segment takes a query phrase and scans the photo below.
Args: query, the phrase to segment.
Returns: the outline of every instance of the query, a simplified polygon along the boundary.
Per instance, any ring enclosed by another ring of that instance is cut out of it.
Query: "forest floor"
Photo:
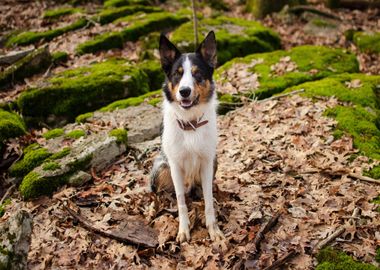
[[[44,196],[32,201],[23,201],[17,191],[11,195],[12,204],[7,207],[3,218],[19,209],[26,209],[33,215],[33,227],[27,269],[239,269],[243,268],[264,269],[285,254],[294,250],[294,256],[279,269],[314,269],[318,263],[313,250],[320,241],[344,226],[345,231],[330,243],[362,262],[375,264],[376,249],[380,244],[380,222],[378,206],[371,201],[380,195],[380,185],[366,182],[351,176],[361,174],[371,166],[369,158],[358,154],[351,137],[334,138],[333,133],[336,121],[324,115],[325,110],[341,103],[333,97],[314,100],[295,94],[280,98],[247,102],[241,107],[219,117],[218,169],[215,180],[214,194],[219,226],[227,237],[223,243],[213,243],[209,240],[204,220],[203,199],[187,197],[191,220],[191,242],[179,244],[175,241],[178,225],[176,201],[172,194],[156,194],[149,192],[149,172],[159,148],[159,140],[154,140],[144,153],[132,148],[109,167],[98,173],[92,172],[93,181],[81,187],[63,187],[51,197]],[[280,33],[283,48],[288,49],[299,45],[310,44],[343,48],[355,52],[360,64],[360,71],[367,74],[380,74],[380,54],[361,53],[354,44],[346,39],[343,33],[348,29],[373,30],[380,29],[380,10],[361,11],[331,10],[316,6],[329,13],[333,13],[341,19],[338,29],[328,34],[315,32],[306,26],[309,22],[305,15],[297,16],[278,13],[264,18],[262,23]],[[0,94],[0,101],[12,101],[27,87],[42,81],[47,76],[63,70],[88,64],[95,61],[116,56],[137,60],[140,48],[139,42],[128,42],[123,50],[115,49],[100,53],[75,56],[72,48],[97,33],[110,31],[110,25],[98,26],[66,34],[49,42],[51,52],[62,50],[69,52],[69,61],[42,74],[36,75]],[[159,247],[151,248],[127,244],[97,234],[85,228],[66,211],[67,203],[86,217],[94,227],[116,231],[128,221],[142,227],[151,226],[157,231]],[[4,30],[58,27],[44,24],[41,15],[43,11],[54,6],[54,2],[38,1],[27,4],[13,0],[5,0],[0,13],[0,29]],[[46,129],[31,130],[30,135],[9,141],[4,157],[20,152],[24,145],[41,139],[41,135]],[[265,235],[257,254],[251,244],[264,222],[279,213],[278,223]],[[233,9],[227,14],[252,19],[233,1],[227,1]],[[78,15],[72,14],[58,24],[71,22]],[[96,9],[96,4],[85,4],[88,13]],[[1,177],[6,178],[8,173],[3,172]],[[4,54],[12,49],[3,49]],[[202,12],[210,12],[206,7]]]

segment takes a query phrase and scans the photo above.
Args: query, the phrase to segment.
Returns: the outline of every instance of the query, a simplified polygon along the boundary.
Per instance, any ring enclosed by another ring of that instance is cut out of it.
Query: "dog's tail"
[[[154,192],[158,192],[158,193],[163,191],[170,192],[174,192],[174,187],[172,179],[169,165],[165,155],[161,152],[156,158],[154,162],[150,177],[150,182],[151,190]]]

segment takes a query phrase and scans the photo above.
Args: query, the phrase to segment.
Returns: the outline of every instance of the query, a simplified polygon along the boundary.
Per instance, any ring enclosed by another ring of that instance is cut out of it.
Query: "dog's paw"
[[[225,237],[222,231],[221,231],[216,223],[214,223],[209,226],[208,227],[209,235],[211,240],[214,241],[221,241],[225,240]]]
[[[176,240],[177,240],[177,242],[181,243],[183,242],[190,241],[190,231],[188,227],[188,226],[184,228],[182,228],[180,227],[178,232]]]

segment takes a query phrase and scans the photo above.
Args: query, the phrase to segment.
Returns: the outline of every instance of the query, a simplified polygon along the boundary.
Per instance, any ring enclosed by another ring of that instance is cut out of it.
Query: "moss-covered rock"
[[[63,16],[81,12],[81,9],[77,8],[69,7],[71,6],[65,6],[67,7],[62,7],[54,9],[46,10],[43,14],[43,19],[50,20],[55,20]]]
[[[71,176],[75,174],[79,171],[88,169],[90,167],[97,171],[102,169],[110,164],[115,158],[126,150],[126,146],[114,136],[108,136],[107,133],[102,132],[100,133],[91,135],[87,137],[64,156],[59,159],[52,160],[52,159],[47,160],[41,165],[35,168],[25,176],[19,188],[20,192],[24,199],[29,199],[44,195],[49,195],[59,187],[68,183]]]
[[[9,84],[15,81],[19,81],[25,78],[41,72],[48,68],[52,61],[52,58],[47,48],[41,48],[32,52],[8,67],[2,72],[0,72],[0,90],[5,87]]]
[[[149,86],[151,91],[161,88],[164,82],[165,78],[164,72],[162,70],[160,62],[156,59],[154,60],[146,60],[138,64],[138,68],[139,68],[147,74]]]
[[[6,111],[0,109],[0,144],[6,140],[10,138],[14,138],[15,137],[20,136],[26,133],[26,128],[24,123],[21,117],[18,115],[14,113]]]
[[[359,66],[355,55],[339,49],[331,49],[326,47],[312,46],[307,45],[296,47],[288,51],[278,51],[267,53],[255,54],[242,58],[235,59],[218,68],[215,77],[219,85],[218,90],[224,94],[238,94],[250,96],[254,95],[260,98],[265,98],[282,91],[286,88],[295,85],[305,82],[323,78],[335,74],[347,72],[359,72]]]
[[[65,62],[69,59],[69,57],[68,53],[62,51],[58,51],[52,54],[52,60],[54,64],[59,64]]]
[[[106,24],[114,21],[119,18],[139,12],[143,12],[148,13],[164,11],[161,8],[148,6],[138,5],[135,6],[125,6],[114,8],[109,8],[101,11],[98,15],[97,22],[98,20],[100,24]]]
[[[298,89],[304,89],[305,93],[301,94],[311,98],[318,96],[333,96],[342,102],[346,103],[327,110],[325,115],[335,118],[338,122],[335,132],[335,136],[339,137],[345,133],[353,137],[353,143],[354,147],[360,150],[362,154],[374,159],[380,160],[380,127],[379,123],[380,109],[378,100],[378,96],[380,89],[380,76],[369,76],[362,74],[342,74],[324,79],[319,81],[304,83],[288,89],[286,91],[292,91]],[[379,171],[377,167],[368,173],[375,178],[380,178]]]
[[[375,53],[380,53],[380,32],[372,33],[358,32],[354,32],[353,35],[353,42],[358,46],[360,50],[364,52]]]
[[[218,51],[218,63],[222,64],[231,59],[237,57],[239,57],[258,52],[272,51],[280,48],[280,38],[275,32],[259,23],[259,22],[221,16],[221,17],[200,20],[199,25],[199,37],[204,37],[209,31],[214,30],[216,35]],[[185,51],[194,51],[194,42],[193,25],[191,21],[180,26],[172,33],[171,40],[181,49]]]
[[[49,153],[47,149],[38,147],[37,145],[37,149],[27,151],[24,156],[23,159],[15,163],[9,168],[9,172],[11,176],[18,177],[23,177],[36,167],[43,163],[50,155],[51,157],[51,153]]]
[[[375,270],[379,268],[375,266],[370,264],[368,264],[359,262],[354,259],[343,252],[335,250],[329,247],[328,248],[322,249],[317,256],[318,264],[315,270]]]
[[[127,145],[128,139],[128,134],[127,130],[123,129],[114,129],[109,132],[109,136],[117,137],[116,138],[118,143],[125,143],[123,144]]]
[[[121,31],[108,33],[99,35],[88,41],[77,46],[76,51],[78,54],[93,53],[102,50],[106,50],[114,48],[122,48],[125,41],[136,41],[142,36],[155,31],[164,31],[162,30],[173,28],[189,20],[188,15],[174,14],[167,12],[155,12],[153,13],[139,13],[121,18],[115,22],[127,22],[128,26]]]
[[[147,74],[122,60],[108,60],[108,61],[66,71],[58,74],[52,78],[42,88],[32,88],[22,93],[17,102],[22,114],[27,117],[39,117],[45,119],[50,115],[67,117],[66,118],[72,121],[78,115],[98,108],[115,100],[131,96],[137,96],[145,93],[149,91]]]
[[[150,4],[153,2],[150,0],[108,0],[104,1],[104,6],[107,7],[120,7],[132,5],[145,5]]]
[[[83,123],[86,122],[87,119],[93,116],[93,112],[87,112],[89,113],[82,114],[77,116],[75,120],[75,122],[79,123]]]
[[[69,132],[64,136],[67,138],[76,139],[80,139],[78,138],[85,136],[86,134],[84,130],[76,129],[78,130],[73,130]]]
[[[113,111],[117,109],[124,109],[133,106],[137,106],[141,104],[145,101],[149,102],[152,99],[158,97],[156,96],[161,96],[161,90],[157,90],[157,91],[150,92],[146,94],[139,96],[116,101],[106,106],[101,108],[102,109],[98,110],[102,112]]]
[[[64,130],[60,128],[55,128],[57,129],[53,129],[46,132],[42,135],[44,138],[48,140],[48,139],[52,139],[63,135],[64,134]]]
[[[36,43],[42,40],[47,41],[49,41],[56,37],[68,32],[76,30],[82,28],[86,26],[90,23],[87,19],[81,18],[75,22],[66,26],[59,28],[45,31],[41,32],[23,32],[17,35],[12,37],[6,42],[6,46],[11,47],[9,46],[26,45]]]

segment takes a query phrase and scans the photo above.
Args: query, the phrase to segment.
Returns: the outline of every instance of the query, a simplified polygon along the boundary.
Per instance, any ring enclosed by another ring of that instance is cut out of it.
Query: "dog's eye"
[[[183,74],[183,70],[181,69],[177,69],[176,71],[176,75],[182,75]]]
[[[194,71],[193,76],[198,82],[201,82],[203,79],[203,77],[201,73],[199,72],[195,72]]]

